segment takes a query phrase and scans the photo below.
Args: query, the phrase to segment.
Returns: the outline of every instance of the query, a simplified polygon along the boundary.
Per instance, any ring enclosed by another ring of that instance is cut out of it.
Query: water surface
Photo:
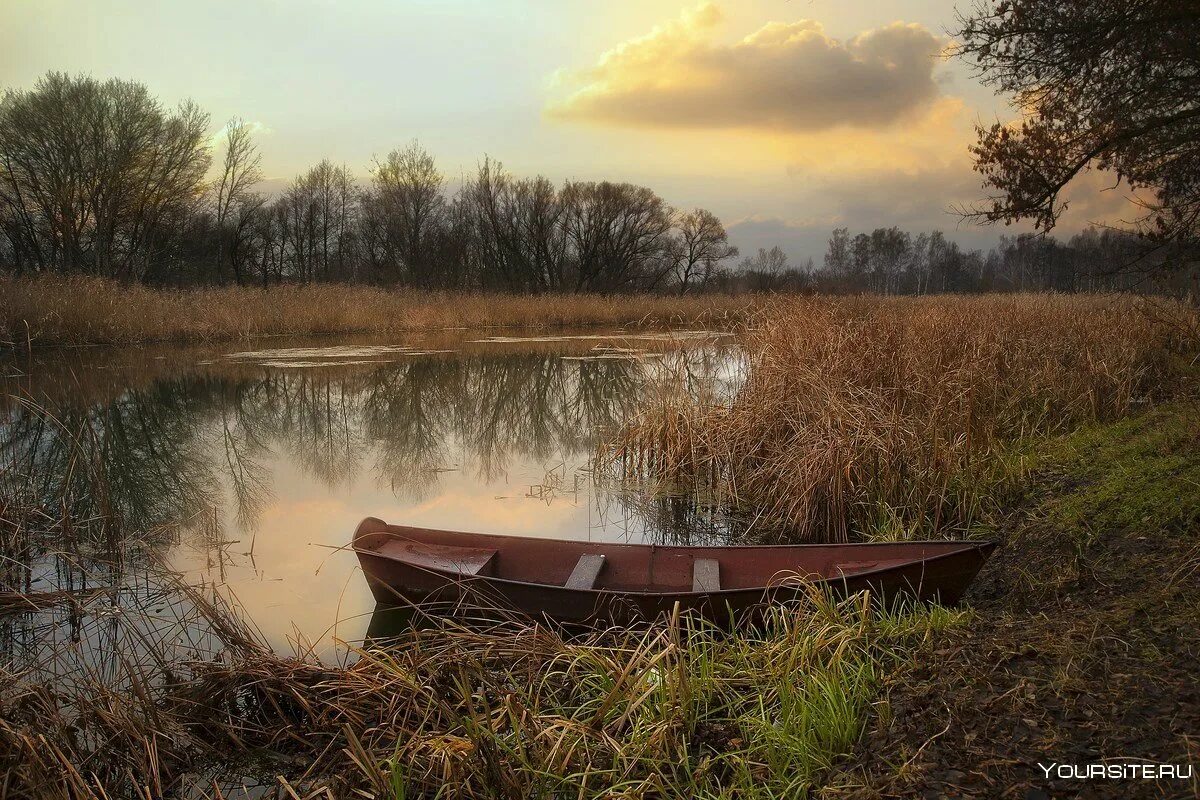
[[[2,440],[9,478],[20,477],[25,490],[52,504],[67,496],[77,520],[103,514],[120,518],[104,536],[119,540],[120,564],[97,567],[87,562],[87,549],[105,549],[114,541],[63,542],[61,547],[26,548],[0,571],[7,589],[43,591],[114,585],[123,590],[101,606],[114,614],[134,609],[152,617],[168,604],[153,586],[151,562],[164,563],[192,585],[216,586],[236,599],[274,647],[313,642],[321,652],[335,639],[358,640],[366,629],[373,603],[353,555],[342,549],[356,524],[367,515],[410,525],[596,541],[696,540],[720,535],[720,526],[705,527],[695,505],[623,485],[595,473],[594,456],[602,438],[665,391],[731,391],[742,369],[736,349],[726,335],[711,330],[665,333],[596,332],[521,337],[505,331],[456,331],[394,339],[261,340],[252,346],[118,350],[92,348],[15,357],[6,363]],[[77,623],[62,612],[0,617],[0,635],[11,647],[36,650]]]

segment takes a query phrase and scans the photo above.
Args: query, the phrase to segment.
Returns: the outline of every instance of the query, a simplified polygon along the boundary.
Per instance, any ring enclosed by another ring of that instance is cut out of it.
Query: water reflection
[[[121,587],[158,557],[189,579],[227,585],[272,642],[361,638],[373,603],[351,555],[340,550],[357,521],[368,514],[415,525],[566,538],[679,541],[722,535],[695,500],[654,499],[595,480],[589,465],[599,437],[639,408],[668,374],[691,386],[736,382],[738,361],[729,347],[712,338],[634,343],[617,338],[530,342],[461,342],[450,348],[379,347],[366,358],[309,348],[300,359],[285,352],[180,357],[169,353],[114,365],[99,363],[29,369],[9,401],[0,433],[6,496],[20,495],[51,508],[66,501],[75,520],[116,519],[115,524],[82,525],[79,534],[102,567],[56,556],[75,542],[26,543],[0,567],[4,588],[24,591],[84,583]]]

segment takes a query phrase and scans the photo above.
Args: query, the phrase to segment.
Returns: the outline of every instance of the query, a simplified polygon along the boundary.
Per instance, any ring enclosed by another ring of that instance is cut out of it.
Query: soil
[[[1156,412],[1139,425],[1124,426],[1109,440],[1093,437],[1074,456],[1076,462],[1046,467],[1030,475],[1024,497],[1000,517],[995,531],[1002,544],[966,600],[975,611],[973,620],[927,646],[910,668],[895,676],[853,760],[836,771],[822,795],[845,798],[1101,798],[1200,797],[1200,633],[1200,520],[1196,513],[1200,487],[1200,415],[1193,409]],[[1048,777],[1040,766],[1130,763],[1174,764],[1192,773],[1191,779],[1122,777],[1084,779]],[[1128,525],[1130,509],[1138,511],[1140,524]],[[1138,496],[1149,485],[1160,497]]]

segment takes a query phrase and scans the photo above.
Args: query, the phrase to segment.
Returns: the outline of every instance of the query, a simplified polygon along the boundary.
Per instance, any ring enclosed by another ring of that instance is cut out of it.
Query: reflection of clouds
[[[406,524],[422,527],[463,529],[510,535],[543,536],[550,538],[578,538],[564,534],[574,531],[578,510],[569,500],[563,499],[548,504],[526,496],[527,485],[479,484],[464,478],[451,485],[448,480],[435,497],[405,508],[404,517]]]
[[[333,549],[345,545],[348,534],[362,517],[361,504],[369,499],[351,494],[340,497],[322,496],[313,478],[291,470],[284,462],[272,465],[276,476],[290,491],[263,508],[253,538],[243,538],[218,574],[204,552],[182,547],[171,552],[170,567],[186,574],[220,582],[231,591],[275,647],[282,648],[297,631],[310,640],[321,637],[340,620],[346,621],[337,634],[350,639],[360,635],[374,602],[363,580],[352,580],[357,562],[353,553]]]
[[[108,503],[122,517],[121,534],[143,538],[189,577],[228,585],[272,641],[281,646],[296,624],[307,637],[322,637],[335,620],[369,610],[372,602],[352,554],[338,551],[358,522],[367,515],[427,526],[558,538],[639,539],[657,523],[653,515],[633,514],[625,497],[597,489],[587,471],[598,439],[643,405],[664,375],[685,376],[689,391],[728,370],[729,350],[699,339],[655,359],[564,359],[556,348],[419,357],[394,363],[298,370],[239,369],[230,376],[168,374],[84,408],[58,410],[58,423],[21,405],[11,408],[0,432],[0,443],[21,475],[33,476],[30,490],[42,498],[60,497],[65,486],[84,517]],[[553,470],[560,474],[564,491],[527,496]],[[82,464],[95,464],[105,479],[104,493],[92,491]],[[77,447],[62,437],[59,426],[83,434]],[[362,631],[349,622],[338,634],[352,638]],[[135,560],[125,563],[135,575],[143,567]]]

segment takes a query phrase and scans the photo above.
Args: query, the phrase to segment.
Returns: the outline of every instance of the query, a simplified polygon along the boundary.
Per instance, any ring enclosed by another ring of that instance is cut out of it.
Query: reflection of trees
[[[597,430],[615,425],[637,402],[640,385],[640,363],[623,360],[567,361],[552,356],[526,355],[487,360],[472,378],[461,415],[468,453],[474,455],[476,473],[485,480],[494,477],[514,455],[541,460],[577,455],[593,446]]]
[[[410,359],[364,372],[333,369],[270,371],[255,379],[227,380],[200,376],[160,381],[145,389],[129,390],[113,402],[89,408],[67,408],[47,412],[28,405],[15,405],[0,433],[0,445],[13,463],[10,473],[36,483],[22,488],[43,499],[73,497],[76,519],[112,512],[126,529],[144,531],[211,511],[227,489],[240,525],[251,528],[271,492],[269,463],[273,448],[328,488],[352,481],[367,453],[374,452],[377,477],[404,492],[420,495],[436,482],[439,468],[458,466],[488,481],[500,474],[510,460],[574,456],[591,449],[598,430],[614,426],[637,401],[642,383],[642,363],[630,360],[564,360],[551,353]]]
[[[542,352],[411,359],[364,369],[337,367],[308,370],[274,370],[236,379],[191,376],[156,382],[145,389],[132,389],[106,404],[46,411],[15,403],[0,431],[0,444],[9,466],[3,480],[21,480],[20,491],[40,502],[60,505],[66,497],[74,520],[111,516],[122,532],[140,534],[187,520],[202,530],[204,540],[222,538],[217,507],[228,497],[240,528],[252,529],[271,492],[272,462],[282,456],[328,488],[352,483],[368,457],[376,479],[409,496],[421,496],[436,485],[440,468],[463,468],[480,480],[493,481],[514,460],[570,459],[590,452],[601,430],[615,428],[645,397],[649,370],[683,375],[689,386],[717,372],[725,355],[706,347],[670,353],[663,365],[631,359],[576,360]],[[677,527],[662,511],[644,516],[652,527]]]
[[[460,426],[458,411],[462,405],[462,396],[467,392],[469,368],[467,362],[457,359],[419,359],[372,372],[360,389],[363,434],[377,447],[376,468],[379,481],[391,484],[394,490],[405,489],[416,495],[436,478],[436,470],[447,466],[451,457],[448,450]]]
[[[212,507],[220,491],[207,456],[197,445],[196,419],[200,405],[194,393],[175,383],[165,383],[143,392],[128,392],[109,404],[84,409],[66,408],[51,412],[30,403],[15,404],[0,431],[0,451],[4,458],[0,472],[0,563],[0,588],[25,592],[52,589],[75,591],[122,585],[146,566],[146,554],[173,536],[166,523],[204,515],[199,512]],[[128,548],[130,540],[142,541],[147,548]]]
[[[549,354],[521,354],[457,359],[420,359],[371,373],[358,394],[364,437],[375,445],[378,479],[411,496],[421,496],[434,486],[440,469],[453,466],[471,471],[481,480],[494,480],[511,460],[575,455],[591,447],[598,428],[613,425],[636,402],[640,365],[627,361],[569,362]]]
[[[0,431],[0,449],[5,453],[5,496],[19,496],[32,503],[47,507],[61,507],[65,502],[73,519],[109,518],[124,528],[146,531],[212,506],[219,489],[207,453],[197,446],[197,416],[204,404],[191,387],[168,381],[147,391],[129,392],[108,405],[85,409],[59,409],[51,412],[32,405],[17,406]]]
[[[571,469],[592,451],[601,430],[614,428],[643,402],[654,379],[664,373],[695,392],[725,364],[725,355],[700,349],[668,354],[662,362],[627,359],[571,360],[549,353],[413,359],[370,367],[246,371],[233,378],[188,376],[159,381],[100,403],[44,410],[15,400],[0,421],[0,588],[27,591],[105,589],[106,601],[82,611],[70,604],[0,618],[0,661],[68,672],[83,663],[92,673],[118,677],[121,667],[144,652],[141,642],[167,640],[187,659],[206,651],[206,629],[190,624],[192,608],[148,568],[146,554],[176,541],[182,527],[189,541],[206,549],[212,566],[225,567],[223,519],[234,519],[243,532],[251,530],[272,493],[271,479],[281,457],[329,488],[350,484],[365,467],[396,491],[416,497],[435,488],[440,468],[457,467],[490,482],[515,461],[572,461]],[[658,496],[630,485],[592,493],[600,513],[639,538],[645,530],[653,542],[723,542],[739,532],[710,507],[690,497]],[[6,519],[15,502],[39,510],[13,525]],[[92,613],[108,604],[123,608],[122,614]],[[44,520],[43,530],[30,530],[29,519]],[[129,538],[146,543],[144,548],[127,548]]]
[[[358,431],[358,391],[346,386],[346,380],[335,375],[315,373],[272,373],[249,386],[256,403],[240,410],[243,422],[282,443],[292,462],[298,464],[304,472],[330,488],[349,483],[355,475],[361,455],[362,440]]]

